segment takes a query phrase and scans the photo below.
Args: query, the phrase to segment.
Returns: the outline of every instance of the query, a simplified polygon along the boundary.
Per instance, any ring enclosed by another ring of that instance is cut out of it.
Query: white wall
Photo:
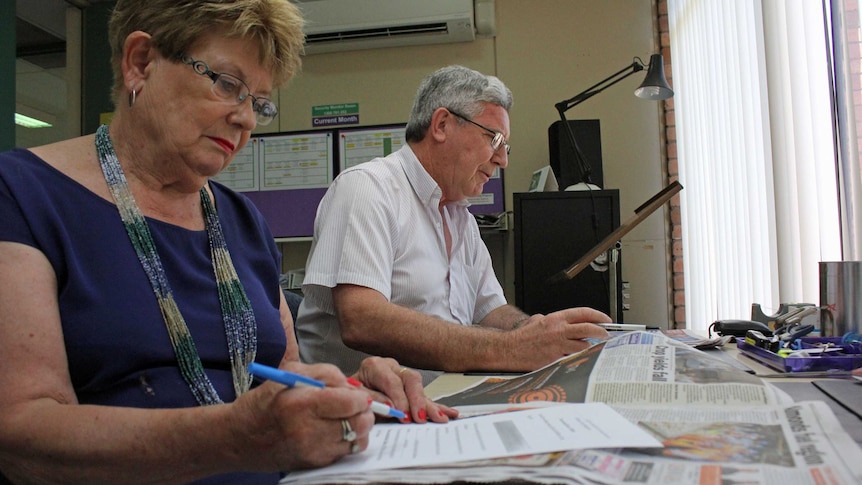
[[[500,77],[514,93],[515,102],[511,111],[510,166],[505,170],[506,208],[512,209],[512,192],[526,192],[532,172],[549,163],[547,127],[559,118],[553,104],[577,94],[629,64],[636,55],[648,63],[650,54],[658,51],[654,34],[653,0],[496,0],[496,37],[468,43],[393,48],[306,56],[302,73],[279,93],[280,121],[268,131],[291,131],[311,128],[311,106],[349,102],[359,103],[361,125],[405,122],[419,81],[433,70],[449,64],[460,64]],[[660,112],[658,103],[640,100],[632,94],[644,76],[638,73],[566,113],[569,119],[601,119],[605,188],[619,189],[623,222],[631,216],[634,209],[665,186],[666,176],[661,158]],[[670,317],[669,234],[664,211],[658,211],[623,239],[623,279],[631,283],[631,310],[624,315],[626,321],[669,327]],[[307,244],[285,244],[285,269],[303,266]],[[514,303],[514,285],[510,274],[505,275],[507,297]],[[514,266],[511,243],[504,266],[509,274]]]

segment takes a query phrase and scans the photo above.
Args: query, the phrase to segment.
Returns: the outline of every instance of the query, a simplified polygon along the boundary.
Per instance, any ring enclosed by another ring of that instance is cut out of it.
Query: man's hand
[[[591,345],[586,339],[606,339],[608,335],[607,331],[593,323],[612,323],[609,316],[592,308],[580,307],[562,310],[545,315],[533,315],[517,328],[511,331],[513,356],[521,370],[534,370],[567,355],[586,349]]]

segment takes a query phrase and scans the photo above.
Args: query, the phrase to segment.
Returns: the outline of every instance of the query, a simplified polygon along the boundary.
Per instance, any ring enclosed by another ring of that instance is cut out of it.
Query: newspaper
[[[528,483],[673,484],[862,484],[862,448],[846,433],[826,403],[816,401],[795,403],[779,389],[717,358],[659,333],[631,332],[593,346],[529,374],[512,378],[490,377],[469,388],[436,401],[457,407],[466,415],[568,402],[604,402],[661,441],[664,448],[591,449],[434,466],[383,470],[355,475],[325,475],[304,483],[427,483],[519,481]],[[288,474],[281,483],[295,483]]]
[[[676,340],[687,344],[693,347],[704,350],[721,347],[728,343],[733,337],[730,335],[711,337],[707,338],[697,334],[687,329],[672,329],[670,330],[660,330],[663,334]]]

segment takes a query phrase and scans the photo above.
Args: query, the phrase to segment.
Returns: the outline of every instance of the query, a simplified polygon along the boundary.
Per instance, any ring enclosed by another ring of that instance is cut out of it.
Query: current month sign
[[[312,106],[312,124],[315,128],[339,125],[359,125],[359,107],[358,103],[342,103],[340,104],[332,104],[328,105]]]

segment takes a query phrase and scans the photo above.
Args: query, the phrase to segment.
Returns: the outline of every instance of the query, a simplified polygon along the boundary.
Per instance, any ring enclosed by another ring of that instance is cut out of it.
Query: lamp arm
[[[573,97],[555,104],[555,107],[565,128],[569,142],[571,145],[580,174],[580,182],[587,184],[591,184],[591,166],[584,157],[583,153],[578,144],[573,131],[565,116],[565,112],[631,75],[644,69],[643,65],[637,57],[632,64],[627,66]]]
[[[582,92],[568,99],[555,104],[555,107],[562,117],[564,112],[579,104],[631,75],[644,69],[644,65],[636,58],[631,65],[627,66]]]

